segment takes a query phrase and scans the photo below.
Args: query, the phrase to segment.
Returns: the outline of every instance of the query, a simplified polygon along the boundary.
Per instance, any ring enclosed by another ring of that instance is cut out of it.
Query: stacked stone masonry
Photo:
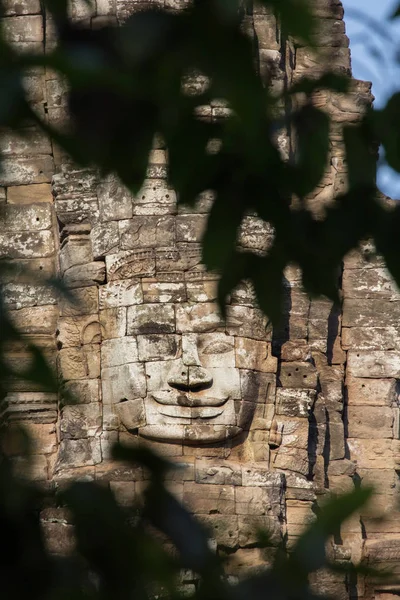
[[[127,444],[144,443],[186,467],[171,474],[170,488],[208,527],[218,553],[230,555],[228,574],[267,564],[274,546],[284,540],[289,546],[315,517],[316,508],[325,498],[372,482],[376,487],[375,505],[346,523],[331,550],[333,558],[357,561],[363,558],[396,568],[400,553],[400,516],[398,512],[399,427],[398,384],[400,377],[400,294],[370,243],[347,257],[343,268],[342,310],[335,309],[326,299],[310,300],[302,289],[298,270],[294,266],[285,273],[285,310],[282,326],[274,332],[256,305],[250,285],[243,283],[231,295],[226,322],[219,317],[216,305],[216,275],[206,272],[200,261],[200,244],[213,194],[200,196],[195,209],[177,208],[175,193],[166,184],[167,155],[160,142],[151,153],[146,182],[135,198],[113,176],[101,181],[94,171],[79,169],[36,128],[2,135],[0,141],[4,167],[0,190],[0,256],[9,259],[16,269],[5,287],[6,301],[15,324],[24,334],[24,343],[9,348],[8,360],[16,369],[29,364],[28,344],[35,341],[60,376],[65,390],[80,398],[76,405],[18,379],[8,382],[8,417],[26,426],[34,442],[33,478],[54,488],[75,477],[108,483],[122,505],[130,502],[146,486],[146,473],[112,462],[109,448],[118,440]],[[276,74],[273,85],[277,92],[304,75],[316,77],[328,66],[340,73],[350,73],[350,57],[340,0],[314,0],[315,14],[319,21],[318,52],[281,37],[275,17],[257,6],[246,18],[246,27],[257,39],[261,74],[273,60]],[[354,80],[352,92],[346,97],[326,91],[315,93],[314,102],[332,116],[330,161],[323,182],[307,202],[318,219],[335,194],[345,189],[346,171],[341,133],[342,125],[356,122],[371,101],[370,84]],[[3,21],[7,39],[19,48],[46,52],[56,44],[52,27],[38,0],[8,1]],[[56,126],[68,126],[65,87],[53,72],[35,69],[26,76],[26,86],[35,109]],[[130,14],[148,5],[134,0],[96,0],[90,10],[84,2],[71,1],[71,18],[96,27],[123,22]],[[71,527],[63,510],[57,507],[43,510],[43,525],[54,553],[65,552],[72,544]],[[274,233],[256,217],[248,216],[237,239],[240,246],[264,252]],[[322,574],[317,589],[345,598],[356,593],[341,577]],[[77,299],[74,303],[60,298],[43,284],[46,277],[59,275]],[[367,598],[394,593],[395,587],[380,592],[373,582],[359,579],[356,595]],[[229,114],[226,105],[217,101],[198,110],[201,118],[216,120]],[[257,548],[256,528],[266,527],[271,534],[272,550]],[[187,0],[167,0],[156,3],[170,10],[185,9]],[[291,139],[282,132],[278,140],[283,154],[293,152]],[[200,76],[185,83],[189,88],[200,89],[204,82]],[[375,519],[376,512],[387,516],[382,522]]]

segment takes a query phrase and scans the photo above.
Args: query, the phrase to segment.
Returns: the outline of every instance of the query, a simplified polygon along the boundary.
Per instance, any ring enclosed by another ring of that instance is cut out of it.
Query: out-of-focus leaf
[[[202,240],[203,261],[209,270],[222,269],[234,251],[236,246],[238,230],[244,214],[245,208],[241,194],[241,187],[240,182],[235,183],[234,171],[233,167],[232,174],[232,183],[224,188],[220,190],[212,206],[207,223],[207,227]]]
[[[200,574],[216,568],[217,563],[214,555],[209,548],[208,537],[205,530],[200,524],[163,486],[153,483],[147,489],[145,493],[146,505],[145,514],[156,527],[171,539],[180,554],[183,567],[192,569]],[[210,571],[206,574],[210,577]]]
[[[162,481],[167,471],[177,468],[175,467],[177,466],[163,458],[150,449],[143,446],[130,447],[119,444],[115,444],[112,449],[112,457],[116,460],[132,463],[138,465],[138,464],[149,470],[150,473],[153,478],[158,481]]]
[[[391,17],[391,19],[394,19],[400,16],[400,5],[399,5],[392,14]]]
[[[301,198],[313,191],[321,180],[326,170],[329,150],[330,146],[330,120],[328,115],[310,104],[307,104],[295,114],[293,119],[296,135],[296,166],[294,174],[296,181],[295,190]]]
[[[384,108],[380,111],[375,111],[371,117],[375,126],[375,132],[384,147],[386,160],[390,167],[399,172],[400,172],[400,92],[392,95]]]
[[[316,44],[314,35],[316,26],[316,21],[313,16],[310,0],[262,0],[260,1],[268,7],[272,7],[274,11],[279,17],[283,30],[287,33],[311,46],[315,46]]]
[[[319,513],[317,519],[301,537],[294,547],[291,556],[291,561],[300,565],[309,573],[320,569],[326,563],[326,554],[325,549],[326,543],[329,537],[337,533],[341,524],[349,518],[355,512],[365,506],[372,496],[372,489],[359,487],[352,491],[339,497],[335,497],[329,500]]]

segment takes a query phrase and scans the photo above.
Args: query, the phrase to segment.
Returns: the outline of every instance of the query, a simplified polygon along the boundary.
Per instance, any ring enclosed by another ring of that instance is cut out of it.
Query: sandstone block
[[[73,289],[77,288],[90,287],[105,281],[105,263],[99,261],[95,261],[90,263],[82,265],[77,265],[70,268],[64,273],[63,281],[67,287]]]
[[[43,258],[48,257],[53,255],[55,250],[54,237],[53,232],[46,230],[29,233],[28,231],[16,232],[11,237],[9,233],[0,233],[0,255],[2,258],[21,259]]]
[[[60,314],[64,317],[71,317],[96,314],[99,308],[98,297],[98,288],[95,286],[91,286],[78,289],[74,289],[71,299],[62,297],[60,300]]]
[[[318,373],[316,368],[310,363],[304,362],[295,362],[291,363],[282,363],[280,369],[279,378],[282,386],[292,388],[316,388],[318,380]]]
[[[278,361],[276,357],[272,356],[272,349],[270,343],[255,340],[251,340],[240,337],[235,337],[235,346],[236,368],[249,369],[270,373],[276,373],[278,366]]]
[[[349,406],[363,405],[382,406],[390,406],[396,400],[396,379],[374,379],[347,377],[346,382]]]
[[[2,162],[3,167],[2,172],[2,184],[6,186],[21,185],[25,185],[37,183],[50,183],[54,168],[53,161],[51,156],[39,156],[30,158],[20,157],[4,158]]]
[[[101,310],[111,308],[118,308],[142,303],[143,299],[142,288],[140,283],[127,280],[123,280],[121,281],[115,281],[102,286],[99,289],[99,306]]]
[[[175,223],[173,218],[169,216],[158,216],[154,217],[148,216],[136,216],[131,219],[126,220],[122,220],[118,222],[121,246],[121,250],[129,250],[150,247],[169,247],[175,245]]]
[[[98,403],[90,403],[92,404],[71,405],[63,407],[61,414],[60,427],[61,439],[79,439],[93,437],[101,432],[102,419],[101,410],[101,405]]]
[[[294,388],[278,388],[276,394],[277,414],[288,416],[309,418],[308,417],[315,401],[317,391],[313,390]]]
[[[388,438],[384,439],[364,438],[349,438],[347,442],[350,453],[350,459],[355,462],[359,468],[384,469],[394,465],[393,450],[394,440]]]
[[[42,42],[43,38],[43,20],[41,15],[31,15],[29,16],[17,16],[11,19],[6,19],[2,22],[4,39],[8,42]]]
[[[138,351],[139,361],[156,361],[172,359],[176,358],[178,351],[178,341],[175,335],[161,334],[163,335],[153,334],[146,335],[137,335]]]
[[[100,382],[98,379],[94,379],[90,380],[86,379],[81,381],[77,380],[73,381],[65,382],[64,386],[67,392],[70,394],[81,404],[98,403],[100,400]]]
[[[23,3],[16,3],[15,0],[6,0],[3,2],[4,6],[4,15],[7,16],[32,15],[36,14],[40,14],[41,9],[40,4],[40,0],[27,0]]]
[[[235,515],[235,500],[234,487],[229,485],[219,486],[208,484],[204,484],[200,485],[192,482],[185,482],[183,489],[183,501],[190,511],[196,514],[218,514]]]
[[[281,446],[274,457],[273,462],[275,468],[294,472],[302,475],[307,476],[309,472],[309,459],[307,450],[295,447],[296,448]]]
[[[244,370],[240,369],[240,375],[242,398],[243,400],[251,403],[258,402],[269,404],[275,402],[276,384],[276,378],[275,374],[257,372],[248,370]]]
[[[169,304],[147,304],[127,307],[127,331],[128,335],[139,334],[152,334],[175,333],[175,313],[174,306]]]
[[[368,378],[400,378],[400,352],[390,351],[367,351],[362,350],[358,351],[348,351],[348,368],[347,373],[353,377]]]
[[[235,549],[238,545],[239,530],[238,517],[234,515],[202,515],[201,521],[210,532],[212,537],[216,540],[218,545],[227,548]]]
[[[134,400],[137,398],[146,396],[146,380],[143,365],[136,363],[129,364],[106,368],[102,369],[102,391],[104,404],[113,404],[127,400]]]
[[[202,459],[197,459],[195,463],[195,481],[202,484],[227,485],[241,485],[242,481],[242,472],[240,466],[235,463],[214,463],[214,461]]]
[[[272,336],[272,327],[263,313],[259,309],[236,305],[229,305],[227,309],[226,331],[230,335],[245,337],[258,340],[270,341]]]
[[[78,265],[84,265],[93,261],[93,254],[90,239],[85,235],[69,236],[66,241],[62,244],[59,255],[60,263],[60,268],[63,273],[71,267]]]
[[[397,326],[400,318],[400,301],[392,301],[380,298],[362,299],[355,299],[345,298],[343,306],[343,326],[346,327],[382,327]]]
[[[23,428],[29,435],[32,446],[32,454],[53,454],[57,449],[57,442],[56,427],[55,423],[44,423],[24,422]]]
[[[344,327],[342,330],[342,345],[345,350],[400,350],[400,332],[399,328],[392,326],[387,327]]]
[[[214,331],[223,327],[223,323],[217,307],[214,303],[193,304],[184,304],[176,305],[176,316],[177,332],[182,333],[198,333],[210,331]]]
[[[134,431],[146,424],[146,413],[143,400],[142,398],[138,398],[131,400],[121,401],[115,405],[115,411],[121,422],[126,428],[129,431]]]
[[[119,308],[112,308],[99,311],[99,320],[101,325],[102,337],[103,340],[117,338],[121,338],[126,335],[127,323],[126,307]]]
[[[98,185],[97,192],[99,203],[99,208],[101,221],[118,221],[124,219],[130,219],[132,216],[132,195],[118,180],[115,176],[110,175]],[[116,198],[118,198],[118,202],[116,202]]]
[[[56,473],[64,469],[91,466],[98,464],[101,462],[100,440],[95,438],[87,438],[85,439],[67,439],[61,440],[59,452],[56,467]]]
[[[101,342],[101,330],[97,315],[86,315],[81,317],[62,317],[58,320],[57,341],[60,348],[75,347],[86,344],[95,344]]]
[[[130,363],[138,362],[138,346],[136,337],[132,336],[127,336],[119,339],[114,339],[106,340],[102,343],[101,350],[101,354],[102,368],[118,366]]]
[[[392,409],[388,407],[362,406],[348,406],[347,410],[348,424],[348,434],[349,438],[366,438],[370,439],[383,438],[393,438],[393,432],[394,415]]]
[[[26,308],[22,308],[19,310],[10,311],[9,315],[13,323],[21,333],[26,334],[43,335],[54,335],[56,329],[57,317],[57,307],[50,305],[52,306],[35,306]]]
[[[204,281],[197,281],[199,282],[187,281],[186,286],[187,300],[190,302],[215,302],[217,298],[217,282],[213,280],[206,280]]]
[[[58,358],[58,362],[61,376],[64,380],[89,378],[96,378],[100,376],[100,349],[98,344],[89,344],[78,348],[72,347],[59,350]]]
[[[110,481],[110,487],[117,501],[120,506],[127,507],[132,506],[136,496],[135,482],[125,481]]]
[[[345,297],[351,299],[355,298],[360,299],[372,298],[371,299],[383,298],[391,300],[397,300],[399,291],[396,284],[388,271],[382,268],[365,268],[363,269],[345,269],[343,275],[343,289]]]
[[[10,204],[20,204],[45,203],[52,203],[53,201],[50,184],[46,183],[41,184],[25,185],[17,186],[19,185],[7,187],[7,202]]]
[[[278,520],[269,516],[240,515],[238,518],[238,525],[239,529],[238,542],[240,547],[253,547],[259,542],[259,531],[261,530],[266,532],[269,536],[269,540],[271,545],[277,544],[281,541],[282,537],[281,527]]]
[[[162,303],[175,303],[186,302],[186,290],[184,282],[161,282],[156,279],[143,279],[142,281],[143,299],[145,303],[159,302]]]
[[[46,306],[56,304],[57,301],[56,292],[47,286],[35,285],[23,283],[8,283],[4,286],[3,295],[3,299],[5,304],[9,310],[20,310],[18,309],[38,306]]]
[[[176,222],[176,238],[177,242],[199,242],[201,241],[207,225],[208,215],[199,214],[197,215],[178,215]]]
[[[92,245],[94,259],[103,258],[106,254],[118,251],[120,246],[120,241],[119,230],[117,221],[110,221],[105,224],[96,224],[92,229],[90,233],[90,237]]]

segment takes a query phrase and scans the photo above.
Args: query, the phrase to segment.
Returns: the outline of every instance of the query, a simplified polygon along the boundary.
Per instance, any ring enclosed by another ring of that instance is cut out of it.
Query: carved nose
[[[181,369],[175,374],[168,379],[168,384],[175,389],[182,391],[199,391],[207,388],[212,385],[213,379],[206,369],[200,366],[191,366],[181,365]]]

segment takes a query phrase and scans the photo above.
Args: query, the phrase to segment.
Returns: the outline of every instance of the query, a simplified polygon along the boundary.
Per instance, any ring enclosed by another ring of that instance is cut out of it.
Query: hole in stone
[[[296,369],[295,367],[295,371],[298,372],[299,370],[298,366]]]
[[[185,375],[185,372],[180,373],[183,375]]]
[[[365,384],[361,384],[363,385],[360,387],[365,388]]]
[[[37,217],[36,220],[38,223],[40,221],[39,217]]]
[[[120,403],[126,402],[129,400],[126,398],[121,398],[120,401]]]
[[[170,195],[169,197],[169,194],[166,194],[166,198],[169,199]]]
[[[152,377],[148,374],[146,374],[146,377],[149,379]]]
[[[307,378],[307,375],[303,375],[303,378]]]
[[[357,355],[358,358],[360,356],[358,352]]]
[[[43,174],[43,170],[40,170],[39,173],[41,176]]]
[[[143,201],[145,199],[145,195],[143,195],[142,198]]]
[[[153,191],[156,191],[156,187],[153,187]]]
[[[43,270],[43,266],[41,264],[39,268],[41,270]]]
[[[289,378],[291,375],[291,373],[288,373]]]

